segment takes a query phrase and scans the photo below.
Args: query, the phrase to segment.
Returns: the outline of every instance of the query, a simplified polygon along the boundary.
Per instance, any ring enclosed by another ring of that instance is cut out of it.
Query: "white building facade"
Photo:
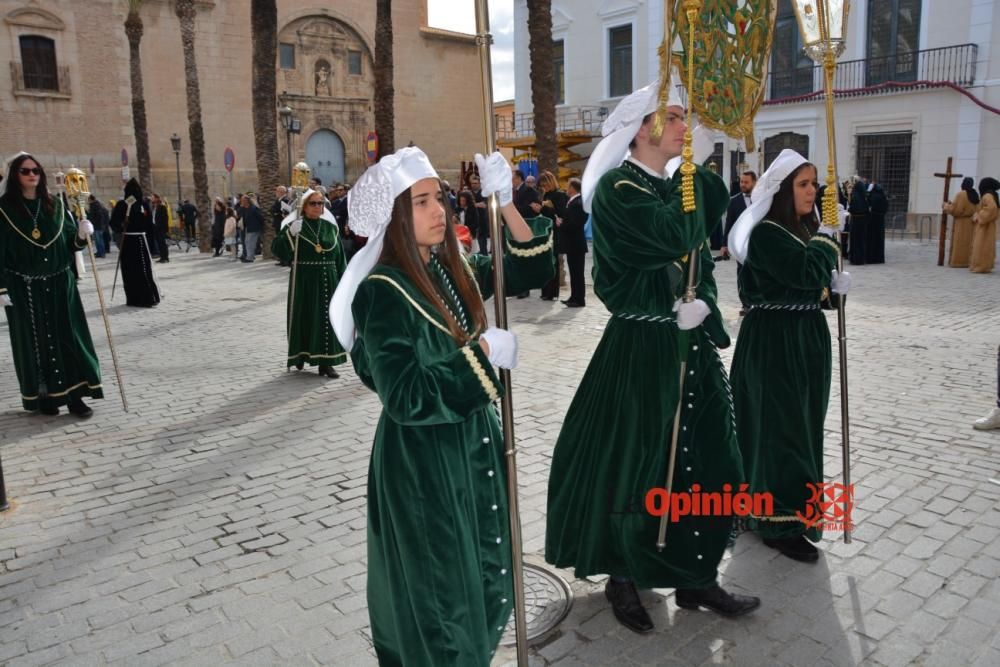
[[[939,213],[944,181],[933,174],[945,171],[947,157],[954,157],[953,171],[977,178],[1000,174],[1000,0],[852,0],[846,51],[840,59],[835,82],[838,174],[841,180],[854,173],[879,180],[890,199],[889,226],[916,225],[927,225],[927,234]],[[658,74],[657,48],[663,36],[663,0],[551,0],[561,117],[570,117],[574,108],[600,109],[601,116],[614,107],[625,94],[654,80]],[[760,172],[783,147],[792,147],[807,155],[825,175],[828,153],[821,71],[803,54],[790,0],[780,0],[766,96],[755,125],[760,150],[745,156],[742,142],[717,133],[714,161],[727,182],[737,176],[742,165]],[[514,0],[515,114],[531,114],[526,0]]]

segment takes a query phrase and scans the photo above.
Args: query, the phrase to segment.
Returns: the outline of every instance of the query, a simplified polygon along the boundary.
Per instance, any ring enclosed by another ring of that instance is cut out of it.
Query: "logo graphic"
[[[831,482],[806,483],[812,495],[807,502],[805,514],[796,511],[797,517],[802,521],[807,529],[814,527],[823,530],[853,530],[853,524],[851,518],[854,502],[854,486]]]

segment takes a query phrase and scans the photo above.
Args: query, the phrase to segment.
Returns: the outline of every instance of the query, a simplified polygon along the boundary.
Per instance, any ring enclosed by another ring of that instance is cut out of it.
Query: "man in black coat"
[[[585,234],[585,226],[588,214],[584,211],[581,195],[581,181],[577,177],[568,180],[567,191],[569,197],[564,216],[557,221],[559,232],[559,252],[566,255],[570,280],[570,298],[561,302],[568,307],[585,307],[585,291],[584,276],[585,256],[588,251],[588,247]]]
[[[867,240],[870,209],[867,190],[867,182],[859,176],[855,176],[853,189],[850,197],[849,210],[850,215],[848,240],[849,248],[849,260],[852,265],[862,265],[867,263],[868,259]]]
[[[158,194],[154,193],[151,198],[153,233],[160,257],[159,263],[165,263],[169,262],[168,232],[169,223],[169,219],[167,210]]]
[[[240,260],[246,263],[252,263],[255,259],[257,244],[264,227],[264,217],[255,200],[250,195],[242,195],[241,206],[244,235],[244,255]]]
[[[292,205],[288,191],[286,186],[278,185],[275,192],[276,197],[271,209],[271,219],[275,237],[277,237],[280,233],[282,221],[291,209]],[[282,266],[290,266],[291,262],[286,262],[279,260],[278,264]]]
[[[93,194],[88,197],[88,210],[87,217],[93,223],[95,230],[93,237],[95,248],[95,256],[99,258],[104,257],[108,249],[105,243],[106,238],[105,235],[109,225],[110,213]]]

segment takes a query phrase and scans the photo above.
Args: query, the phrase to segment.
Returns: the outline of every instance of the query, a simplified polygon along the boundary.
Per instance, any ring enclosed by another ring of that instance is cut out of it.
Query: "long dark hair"
[[[470,338],[443,303],[419,253],[414,232],[413,209],[411,189],[407,189],[395,199],[390,223],[387,228],[385,242],[379,261],[396,267],[402,270],[445,321],[452,336],[459,345],[465,344]],[[465,267],[455,233],[449,201],[443,189],[439,184],[445,210],[446,230],[444,240],[437,254],[437,258],[452,278],[462,300],[468,308],[471,322],[476,330],[483,331],[486,327],[486,313],[482,298],[472,276]]]
[[[966,177],[962,180],[961,189],[965,191],[970,202],[974,205],[980,203],[980,197],[974,186],[974,179],[971,177]]]
[[[47,215],[54,215],[53,203],[47,188],[47,179],[45,171],[40,162],[33,156],[23,152],[10,163],[7,176],[8,180],[7,190],[3,197],[3,202],[16,207],[19,203],[26,206],[18,177],[19,170],[25,161],[32,160],[38,167],[40,171],[39,183],[36,189],[36,196]]]
[[[475,208],[475,195],[469,190],[465,189],[460,191],[459,191],[456,203],[457,208]],[[464,197],[466,204],[462,207],[461,202]]]
[[[783,180],[778,191],[774,197],[766,218],[784,227],[794,235],[806,242],[817,232],[819,223],[814,210],[808,214],[803,216],[798,215],[795,205],[794,196],[794,183],[797,177],[803,169],[812,168],[815,172],[816,168],[812,163],[806,162],[797,168]]]

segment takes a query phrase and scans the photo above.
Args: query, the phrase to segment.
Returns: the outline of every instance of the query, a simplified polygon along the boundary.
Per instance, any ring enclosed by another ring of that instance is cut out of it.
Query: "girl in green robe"
[[[823,432],[831,381],[831,338],[821,302],[829,287],[839,294],[847,293],[850,274],[835,272],[840,247],[833,239],[839,228],[819,224],[814,207],[817,188],[815,167],[794,151],[785,150],[761,178],[751,197],[752,203],[733,227],[731,248],[743,266],[740,281],[740,297],[750,310],[741,326],[730,373],[736,417],[737,436],[751,493],[770,493],[774,499],[772,516],[754,516],[749,523],[767,544],[791,558],[806,562],[817,561],[818,551],[808,540],[819,541],[822,527],[811,523],[818,516],[816,507],[807,507],[817,485],[823,484]]]
[[[60,406],[68,405],[71,413],[79,417],[89,417],[93,411],[83,403],[82,397],[103,398],[98,362],[71,266],[76,252],[87,247],[87,234],[93,231],[91,223],[82,219],[79,229],[60,198],[48,195],[45,171],[31,155],[22,153],[11,162],[5,190],[0,200],[0,303],[4,308],[8,322],[15,369],[21,392],[23,409],[50,415],[58,414]]]
[[[306,363],[318,366],[320,375],[332,378],[339,377],[333,366],[346,363],[346,353],[337,340],[327,316],[330,300],[346,267],[346,261],[336,221],[326,208],[322,193],[309,189],[298,200],[301,207],[286,218],[272,245],[272,253],[285,263],[294,265],[289,280],[286,330],[288,339],[287,367],[296,366],[300,371]],[[297,243],[299,248],[297,258],[295,251]]]
[[[350,192],[349,217],[352,229],[369,240],[352,260],[331,304],[331,320],[363,383],[378,394],[383,406],[372,451],[368,481],[368,606],[374,645],[380,665],[476,667],[488,665],[511,613],[513,597],[503,440],[494,404],[504,390],[493,367],[513,368],[516,364],[516,339],[506,330],[488,328],[483,301],[492,295],[492,259],[484,255],[462,258],[440,181],[423,152],[412,146],[389,156],[367,171]],[[511,202],[510,168],[498,152],[487,161],[478,156],[485,195],[497,191],[511,238],[504,262],[508,295],[544,285],[554,274],[551,231],[535,236]]]

